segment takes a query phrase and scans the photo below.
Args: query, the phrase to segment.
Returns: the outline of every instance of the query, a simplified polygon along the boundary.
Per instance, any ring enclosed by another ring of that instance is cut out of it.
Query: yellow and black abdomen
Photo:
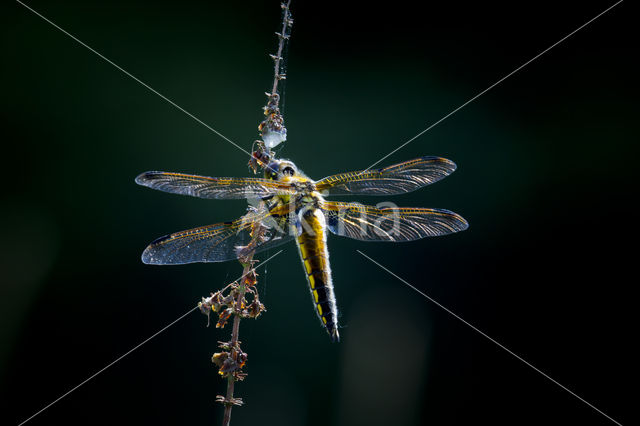
[[[329,256],[326,241],[326,225],[324,215],[319,209],[309,208],[303,215],[302,233],[297,239],[297,244],[310,288],[313,303],[320,319],[334,342],[339,341],[339,336],[337,320],[337,310],[329,262]]]

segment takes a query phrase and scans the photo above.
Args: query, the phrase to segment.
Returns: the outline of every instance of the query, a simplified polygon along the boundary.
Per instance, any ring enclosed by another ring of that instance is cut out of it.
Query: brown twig
[[[245,217],[248,223],[252,223],[251,239],[248,245],[238,249],[238,258],[243,267],[243,276],[207,298],[203,298],[199,305],[202,312],[209,316],[212,311],[218,313],[217,329],[223,327],[232,315],[234,315],[230,342],[218,342],[222,351],[213,355],[212,360],[219,368],[219,374],[227,379],[226,396],[217,395],[216,401],[225,404],[222,426],[229,426],[233,405],[243,405],[242,399],[234,397],[235,383],[244,379],[247,375],[241,371],[247,359],[247,354],[240,348],[239,331],[241,318],[257,318],[266,308],[260,303],[256,287],[257,279],[254,266],[255,248],[264,240],[267,229],[260,221],[251,222],[252,217]],[[255,174],[262,169],[266,170],[275,154],[269,150],[286,139],[286,129],[284,125],[284,119],[279,110],[278,82],[286,77],[281,67],[284,48],[290,37],[290,30],[293,22],[289,8],[291,0],[286,3],[282,3],[283,14],[282,29],[277,35],[279,39],[277,54],[271,56],[274,61],[274,81],[271,93],[266,93],[268,101],[264,108],[265,120],[260,123],[259,130],[262,140],[257,142],[257,149],[253,151],[248,164]],[[253,300],[249,304],[246,299],[247,292],[252,294]]]
[[[290,38],[290,33],[293,21],[289,7],[292,0],[288,0],[286,4],[282,2],[281,7],[283,10],[282,27],[281,32],[275,32],[279,40],[277,53],[269,55],[274,61],[274,79],[272,89],[270,93],[265,93],[268,99],[267,104],[263,109],[266,117],[260,124],[258,128],[267,152],[279,144],[286,140],[287,134],[286,128],[284,125],[284,119],[279,109],[280,95],[278,91],[278,85],[280,80],[285,80],[286,76],[282,66],[284,59],[282,55],[286,45]]]
[[[241,399],[234,397],[235,382],[242,380],[247,376],[242,370],[247,360],[247,354],[241,349],[239,337],[240,319],[245,318],[257,318],[266,309],[260,301],[256,286],[257,280],[254,264],[255,247],[262,241],[267,229],[261,222],[252,223],[251,234],[251,241],[247,246],[238,248],[239,261],[243,266],[243,274],[240,278],[229,284],[209,297],[203,299],[198,305],[201,311],[209,317],[212,311],[218,313],[216,328],[223,328],[231,317],[234,316],[231,336],[231,340],[227,342],[218,342],[222,351],[214,354],[211,361],[219,367],[219,374],[227,380],[227,387],[226,396],[217,395],[216,401],[225,405],[223,420],[223,426],[229,426],[232,407],[243,403]],[[263,265],[283,251],[281,250],[263,262]],[[247,293],[253,297],[251,301],[247,301]]]
[[[280,80],[286,79],[286,74],[281,73],[280,64],[283,59],[282,55],[286,42],[289,40],[290,34],[289,32],[293,22],[289,8],[292,0],[288,0],[286,4],[282,3],[281,6],[283,10],[283,19],[281,32],[275,32],[279,39],[278,49],[276,55],[270,55],[274,60],[274,80],[271,95],[277,94],[278,84]]]
[[[236,364],[238,364],[238,356],[243,353],[239,348],[239,329],[242,309],[244,303],[247,281],[244,281],[251,274],[253,278],[253,284],[255,284],[255,272],[253,269],[253,262],[254,250],[251,250],[246,258],[240,261],[244,264],[243,272],[243,282],[240,284],[238,293],[235,302],[235,313],[230,344],[231,350],[231,357]],[[225,400],[225,408],[223,418],[223,426],[228,426],[230,422],[232,407],[235,405],[241,405],[242,401],[238,398],[234,398],[235,381],[243,379],[231,374],[228,377],[226,397]],[[259,237],[258,233],[252,237],[251,245],[255,246],[255,243]]]

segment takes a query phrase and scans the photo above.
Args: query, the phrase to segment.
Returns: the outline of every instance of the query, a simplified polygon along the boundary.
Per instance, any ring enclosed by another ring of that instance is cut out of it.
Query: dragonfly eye
[[[283,174],[286,175],[293,176],[295,173],[294,169],[292,167],[286,166],[282,171]]]
[[[278,170],[279,168],[277,163],[273,162],[269,164],[265,170],[265,177],[268,179],[276,180],[278,175]]]

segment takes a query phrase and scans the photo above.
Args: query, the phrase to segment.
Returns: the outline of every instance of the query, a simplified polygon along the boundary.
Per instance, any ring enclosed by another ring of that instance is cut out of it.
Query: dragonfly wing
[[[364,241],[379,241],[400,242],[417,240],[423,238],[444,235],[466,230],[468,226],[467,221],[456,213],[442,209],[416,208],[378,208],[357,203],[329,202],[324,202],[322,206],[330,231],[334,234]]]
[[[242,252],[252,240],[252,231],[256,222],[263,221],[262,233],[254,248],[256,253],[278,246],[292,240],[294,235],[288,233],[287,219],[274,219],[267,213],[258,214],[248,214],[233,222],[227,222],[186,230],[161,237],[152,242],[144,251],[142,255],[142,261],[147,264],[167,265],[172,264],[184,264],[198,262],[220,262],[238,259]],[[278,220],[277,225],[274,220]]]
[[[410,192],[440,180],[452,173],[456,168],[456,164],[446,158],[428,156],[411,160],[384,168],[344,173],[327,177],[317,182],[316,187],[318,191],[325,191],[330,195],[344,195],[348,194],[361,195],[392,195]]]
[[[258,178],[228,178],[210,177],[168,172],[151,171],[140,174],[136,179],[137,184],[165,192],[192,196],[207,199],[233,199],[260,198],[272,195],[286,195],[294,193],[290,185],[280,182]]]

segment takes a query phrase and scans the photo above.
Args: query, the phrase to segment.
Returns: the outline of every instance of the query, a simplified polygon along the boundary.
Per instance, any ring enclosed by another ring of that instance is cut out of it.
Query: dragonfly
[[[368,195],[385,196],[407,193],[438,181],[455,171],[456,164],[448,159],[432,156],[425,156],[383,168],[337,174],[315,181],[307,176],[290,160],[271,158],[262,178],[210,177],[169,172],[151,171],[140,174],[135,183],[161,191],[208,199],[248,199],[253,206],[247,214],[236,220],[196,228],[170,234],[159,238],[149,244],[142,254],[144,264],[165,265],[186,264],[196,262],[221,262],[239,259],[249,250],[258,253],[295,240],[317,316],[333,341],[339,341],[338,314],[326,237],[329,233],[362,241],[405,242],[460,232],[468,228],[468,222],[461,216],[446,209],[424,208],[376,207],[353,202],[326,201],[327,197],[339,195]]]

